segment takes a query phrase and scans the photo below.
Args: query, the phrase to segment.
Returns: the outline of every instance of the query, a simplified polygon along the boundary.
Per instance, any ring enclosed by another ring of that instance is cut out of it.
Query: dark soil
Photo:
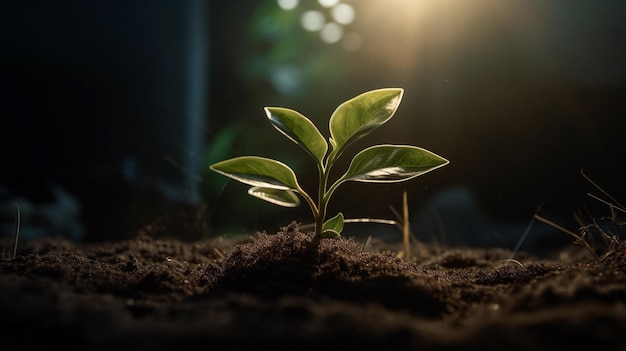
[[[434,251],[425,246],[409,260],[401,260],[397,254],[402,247],[374,241],[367,244],[351,239],[324,239],[318,249],[311,249],[311,235],[300,233],[293,225],[274,235],[259,233],[253,237],[232,239],[220,238],[191,243],[145,236],[111,243],[77,243],[61,239],[42,239],[21,245],[15,258],[1,258],[0,263],[0,344],[3,350],[24,350],[37,347],[89,350],[184,350],[189,347],[211,350],[252,350],[267,347],[294,347],[298,349],[447,350],[562,350],[592,347],[596,350],[626,350],[626,259],[620,250],[601,263],[576,244],[550,256],[538,258],[526,253],[517,253],[513,262],[509,250],[493,248],[444,248]]]

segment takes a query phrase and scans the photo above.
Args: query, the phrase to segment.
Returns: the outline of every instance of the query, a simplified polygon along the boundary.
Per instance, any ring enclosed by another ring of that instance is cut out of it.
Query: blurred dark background
[[[281,106],[295,109],[311,119],[328,136],[328,119],[337,105],[365,91],[385,87],[402,87],[406,91],[396,115],[386,124],[348,149],[353,152],[379,142],[422,146],[450,160],[450,165],[407,182],[392,184],[343,184],[331,199],[330,216],[341,210],[346,217],[396,219],[392,209],[401,212],[403,191],[407,191],[413,231],[417,238],[459,245],[515,245],[526,232],[525,245],[551,245],[572,239],[546,224],[531,222],[535,211],[575,231],[577,227],[573,214],[579,210],[598,218],[609,214],[608,206],[588,196],[588,192],[607,198],[582,176],[581,171],[619,201],[626,202],[623,177],[626,94],[626,5],[623,1],[545,0],[387,0],[331,1],[257,0],[215,1],[141,0],[135,1],[16,1],[5,3],[1,13],[2,121],[0,189],[1,235],[12,236],[19,206],[24,239],[58,234],[77,240],[113,240],[144,233],[193,240],[215,236],[273,232],[295,220],[305,225],[313,221],[308,206],[288,210],[248,196],[247,187],[207,171],[210,164],[231,157],[251,154],[280,159],[295,169],[303,186],[315,191],[316,167],[303,151],[274,130],[264,117],[263,106]],[[399,236],[398,229],[388,225],[349,224],[345,235]],[[342,167],[348,164],[350,157],[345,154]]]

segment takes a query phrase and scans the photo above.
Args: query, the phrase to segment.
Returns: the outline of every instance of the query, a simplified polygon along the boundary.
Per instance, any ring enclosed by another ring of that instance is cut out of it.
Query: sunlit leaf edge
[[[380,89],[370,90],[344,102],[337,107],[331,116],[329,123],[329,130],[331,135],[329,139],[332,149],[330,158],[335,159],[351,144],[355,141],[367,135],[380,126],[384,124],[392,118],[399,106],[404,93],[404,88],[382,88]],[[385,105],[393,105],[388,109],[387,116],[369,123],[358,123],[358,127],[347,132],[341,129],[347,121],[344,116],[350,115],[351,110],[358,108],[365,103],[363,101],[373,96],[382,94],[386,97],[380,97],[377,101],[388,99]]]
[[[354,156],[347,171],[337,182],[353,181],[371,183],[393,183],[406,181],[447,165],[450,161],[426,149],[420,147],[409,145],[403,145],[383,144],[369,147],[363,150]],[[401,164],[395,164],[385,163],[394,157],[387,152],[402,151],[413,152],[413,155],[409,154],[407,156],[418,156],[427,157],[431,162],[427,163]],[[368,161],[367,158],[371,154],[382,161],[372,167],[361,167],[359,163]],[[372,177],[375,171],[381,173]]]
[[[214,171],[221,174],[248,185],[279,189],[285,190],[289,189],[299,191],[300,187],[297,181],[295,172],[288,166],[282,162],[267,158],[256,156],[240,156],[213,164],[209,168]],[[250,167],[254,165],[258,167]]]
[[[304,149],[320,164],[328,151],[328,144],[325,138],[311,120],[297,111],[291,109],[280,107],[264,107],[268,119],[274,128],[298,145]]]
[[[294,191],[290,190],[283,190],[279,189],[256,186],[252,187],[248,190],[248,194],[270,203],[285,207],[297,207],[300,203],[300,199]]]

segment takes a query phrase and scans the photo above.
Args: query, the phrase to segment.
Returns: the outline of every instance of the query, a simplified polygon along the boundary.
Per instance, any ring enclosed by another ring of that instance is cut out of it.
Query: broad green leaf
[[[290,109],[278,107],[266,107],[265,112],[271,124],[279,131],[297,144],[305,149],[320,165],[328,149],[328,145],[325,139],[314,124],[307,118],[296,111]]]
[[[286,165],[278,161],[266,158],[255,156],[242,156],[216,163],[210,166],[210,169],[214,171],[236,180],[249,185],[270,188],[285,190],[289,189],[299,191],[300,188],[293,170]]]
[[[248,194],[274,204],[285,207],[297,207],[300,203],[299,196],[291,190],[283,190],[272,188],[261,187],[255,186],[257,187],[252,187],[248,190]]]
[[[341,233],[344,227],[344,217],[342,213],[339,213],[339,214],[332,218],[327,220],[323,225],[323,231],[331,230],[337,233]]]
[[[368,148],[358,153],[353,159],[346,173],[337,182],[352,181],[382,183],[398,182],[407,180],[418,176],[443,166],[449,163],[449,161],[432,152],[415,146],[403,145],[377,145]]]
[[[338,106],[331,116],[329,123],[329,127],[331,136],[331,144],[333,148],[329,159],[333,160],[337,158],[348,145],[368,134],[373,130],[388,121],[396,111],[400,103],[404,90],[401,88],[386,88],[369,91],[355,97],[345,102]]]

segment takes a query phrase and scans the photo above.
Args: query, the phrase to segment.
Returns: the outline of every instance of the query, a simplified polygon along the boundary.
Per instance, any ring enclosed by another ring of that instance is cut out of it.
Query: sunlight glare
[[[370,1],[357,8],[359,15],[359,22],[373,24],[368,28],[363,29],[361,34],[364,39],[363,50],[375,53],[385,52],[389,65],[400,74],[406,75],[432,64],[439,68],[445,68],[445,63],[455,58],[455,51],[465,40],[490,24],[494,16],[503,6],[486,6],[499,2],[495,0],[480,1],[480,6],[471,4],[462,0],[389,0],[387,1]]]

